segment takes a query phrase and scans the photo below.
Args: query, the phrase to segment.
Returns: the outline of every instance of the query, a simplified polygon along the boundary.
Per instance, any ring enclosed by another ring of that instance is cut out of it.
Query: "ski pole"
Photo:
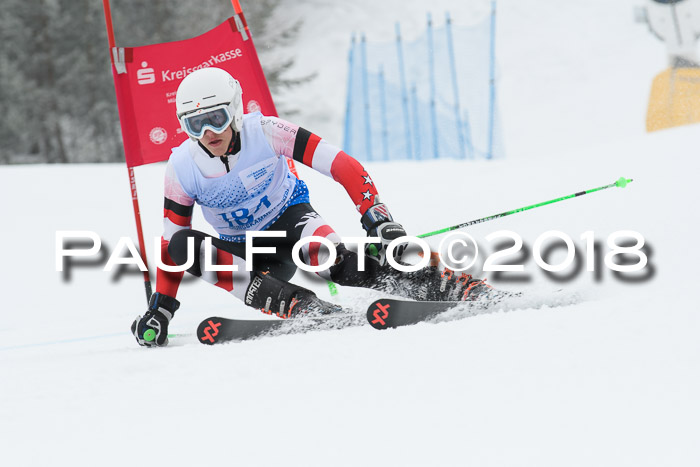
[[[416,236],[419,238],[423,238],[432,236],[465,227],[493,220],[513,214],[524,211],[576,197],[614,187],[625,188],[627,184],[631,183],[634,179],[627,179],[621,176],[616,182],[600,187],[579,192],[558,198],[517,209],[486,217],[430,232]],[[330,292],[333,297],[338,293],[336,286],[332,281],[327,281]]]
[[[463,223],[431,232],[416,236],[419,238],[423,238],[432,236],[469,226],[493,220],[513,214],[524,211],[576,197],[614,187],[625,188],[627,184],[632,182],[634,180],[620,177],[617,181],[611,184],[579,192],[558,198],[543,202],[493,215]]]

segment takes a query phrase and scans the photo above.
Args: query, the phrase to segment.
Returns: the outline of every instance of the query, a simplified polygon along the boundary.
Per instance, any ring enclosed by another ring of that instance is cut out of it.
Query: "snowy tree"
[[[119,122],[112,78],[102,3],[92,0],[4,0],[0,20],[0,103],[5,118],[0,119],[0,163],[53,162],[94,162],[123,160]],[[118,46],[135,46],[185,39],[204,33],[233,14],[231,2],[224,0],[204,0],[197,2],[184,2],[168,0],[111,0],[115,35]],[[279,48],[292,46],[300,24],[289,25],[275,18],[274,11],[285,4],[285,0],[263,0],[259,1],[243,1],[242,5],[251,30],[273,95],[306,80],[312,76],[287,77],[294,61],[290,58],[280,59]]]

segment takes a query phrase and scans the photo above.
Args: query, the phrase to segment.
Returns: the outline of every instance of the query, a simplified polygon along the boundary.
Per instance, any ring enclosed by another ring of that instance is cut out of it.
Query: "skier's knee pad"
[[[315,293],[307,289],[276,278],[269,274],[258,273],[254,273],[246,291],[244,299],[245,304],[254,308],[263,310],[268,313],[274,313],[280,316],[287,314],[293,299],[298,299],[302,296],[309,297],[315,297]]]

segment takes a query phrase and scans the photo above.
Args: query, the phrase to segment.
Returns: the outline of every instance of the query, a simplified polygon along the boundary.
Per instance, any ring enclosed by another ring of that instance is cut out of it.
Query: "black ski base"
[[[279,328],[284,324],[284,320],[253,320],[231,319],[219,317],[211,317],[202,321],[197,328],[197,337],[200,343],[211,345],[222,342],[231,341],[238,341],[252,339],[263,336],[270,333]]]
[[[265,337],[279,336],[293,334],[300,334],[315,331],[333,330],[366,324],[364,313],[355,313],[350,310],[344,310],[326,314],[303,315],[299,317],[287,319],[256,320],[236,319],[217,317],[210,317],[201,322],[197,330],[197,337],[200,343],[211,345],[231,341],[243,341]]]
[[[370,325],[376,329],[382,330],[385,329],[411,325],[428,320],[447,310],[459,306],[463,302],[433,301],[413,301],[397,299],[380,299],[372,303],[367,310],[367,319]]]

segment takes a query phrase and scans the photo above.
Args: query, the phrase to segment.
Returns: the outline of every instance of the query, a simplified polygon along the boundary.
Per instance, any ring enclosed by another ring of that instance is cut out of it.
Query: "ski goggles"
[[[207,129],[211,129],[215,134],[221,134],[231,123],[233,119],[228,108],[228,104],[225,104],[200,110],[181,116],[180,118],[183,128],[188,135],[197,139],[201,139]]]

